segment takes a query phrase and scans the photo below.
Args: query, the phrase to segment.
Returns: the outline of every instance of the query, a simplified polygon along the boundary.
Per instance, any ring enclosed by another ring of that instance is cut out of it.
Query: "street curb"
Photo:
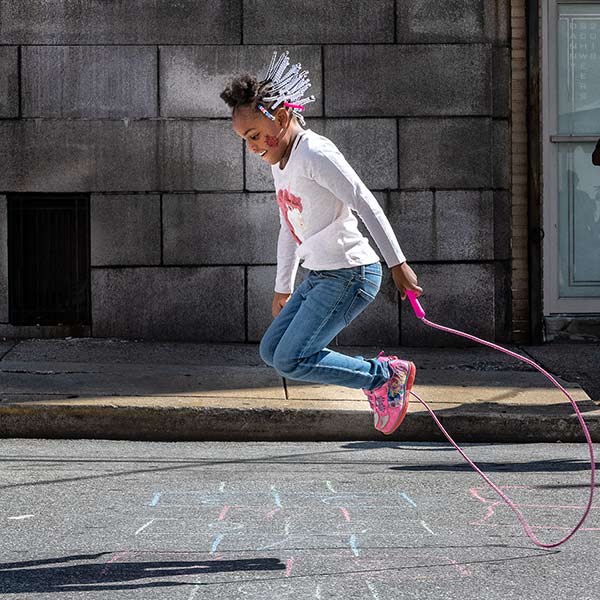
[[[0,407],[0,438],[111,439],[138,441],[306,441],[395,440],[432,442],[446,439],[426,411],[409,412],[400,428],[391,436],[386,436],[374,430],[370,410],[341,410],[327,408],[219,407],[194,406],[180,407],[159,406],[69,405],[12,404]],[[437,417],[456,442],[523,443],[552,442],[584,442],[585,438],[576,414],[545,414],[522,407],[504,407],[501,412],[475,413],[458,409]],[[600,411],[594,411],[585,418],[593,442],[600,442]]]

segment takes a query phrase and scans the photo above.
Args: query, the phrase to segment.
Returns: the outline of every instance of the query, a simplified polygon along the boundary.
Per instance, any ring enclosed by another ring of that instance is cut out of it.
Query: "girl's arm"
[[[287,225],[283,219],[280,211],[280,228],[277,246],[277,272],[275,286],[275,292],[281,294],[291,294],[294,288],[294,284],[299,263],[295,253],[297,245]]]
[[[317,183],[332,193],[341,201],[346,204],[359,215],[375,241],[391,271],[394,282],[401,293],[402,300],[406,299],[406,290],[413,290],[418,298],[424,290],[418,285],[416,274],[408,264],[389,221],[376,199],[344,157],[336,148],[328,148],[315,155],[315,159],[309,162],[309,175]]]

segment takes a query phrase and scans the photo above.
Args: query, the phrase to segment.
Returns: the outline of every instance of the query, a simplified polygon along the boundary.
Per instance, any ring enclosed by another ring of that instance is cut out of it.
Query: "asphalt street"
[[[291,598],[392,600],[403,599],[559,599],[598,600],[597,560],[600,537],[598,499],[580,532],[557,550],[542,550],[530,542],[514,514],[449,445],[438,443],[388,443],[366,442],[310,443],[170,443],[93,440],[0,439],[0,517],[4,531],[0,539],[0,599],[162,599],[175,600]],[[465,450],[517,504],[543,542],[557,541],[578,521],[589,496],[589,455],[586,445],[556,444],[466,445]]]

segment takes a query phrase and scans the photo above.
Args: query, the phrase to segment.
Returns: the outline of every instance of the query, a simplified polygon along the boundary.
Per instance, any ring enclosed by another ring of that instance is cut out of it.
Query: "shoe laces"
[[[365,390],[372,410],[380,415],[385,413],[386,407],[386,402],[387,398],[382,396],[384,394],[379,394],[374,391]]]

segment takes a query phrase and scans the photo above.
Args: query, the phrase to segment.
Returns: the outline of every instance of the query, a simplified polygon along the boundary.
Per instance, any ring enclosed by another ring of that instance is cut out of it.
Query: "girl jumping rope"
[[[302,98],[311,83],[298,62],[285,73],[290,63],[287,50],[278,57],[275,51],[265,75],[261,79],[245,73],[232,81],[219,96],[232,108],[232,129],[247,142],[249,149],[271,165],[281,224],[277,244],[277,270],[272,308],[273,320],[260,342],[260,357],[283,377],[362,389],[371,404],[376,429],[385,434],[393,434],[405,416],[416,370],[412,362],[382,353],[374,359],[345,355],[327,348],[328,344],[375,299],[381,285],[382,269],[377,255],[365,237],[359,232],[353,211],[359,215],[381,251],[404,301],[407,289],[419,297],[423,291],[412,268],[408,265],[390,224],[377,201],[331,140],[307,128],[301,111],[316,97]],[[308,276],[294,292],[294,283],[299,263],[308,271]]]

